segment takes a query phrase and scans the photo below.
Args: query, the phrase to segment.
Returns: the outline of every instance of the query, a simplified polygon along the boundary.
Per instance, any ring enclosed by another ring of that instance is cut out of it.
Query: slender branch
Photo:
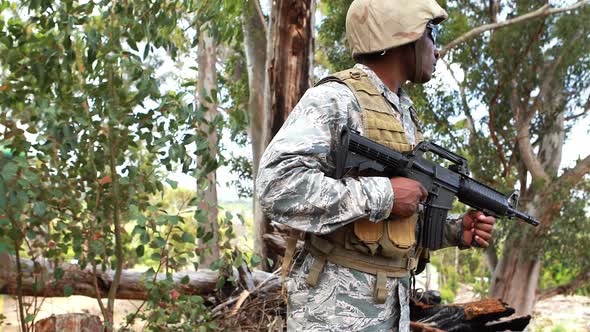
[[[470,40],[487,31],[502,28],[529,20],[536,18],[543,17],[559,13],[573,10],[584,6],[588,1],[582,0],[569,7],[559,8],[552,8],[547,4],[534,11],[502,22],[487,24],[475,28],[452,41],[448,44],[444,46],[440,52],[440,58],[444,57],[448,52],[450,50],[469,40]]]
[[[512,106],[515,112],[515,121],[517,132],[517,139],[519,150],[522,159],[528,170],[530,171],[534,181],[538,179],[543,179],[547,177],[547,175],[539,160],[534,154],[531,142],[529,124],[530,120],[526,114],[524,114],[518,96],[516,80],[512,79]]]
[[[562,189],[570,189],[576,185],[586,174],[590,174],[590,154],[582,160],[578,162],[574,168],[570,169],[560,176],[557,180],[553,182],[553,187],[558,187]]]
[[[536,296],[536,301],[538,301],[552,297],[557,295],[569,293],[575,290],[581,286],[589,282],[590,280],[590,270],[586,270],[578,275],[570,282],[566,284],[562,285],[543,291]]]
[[[495,123],[495,115],[492,109],[493,104],[491,104],[489,108],[489,120],[488,125],[492,141],[498,152],[504,171],[505,177],[508,172],[508,164],[504,150],[502,146],[499,141],[498,137],[496,136]],[[494,98],[493,103],[494,101],[494,105],[496,101]]]
[[[122,330],[127,330],[130,324],[132,324],[145,304],[147,303],[147,299],[142,302],[140,306],[136,308],[136,310],[131,318],[127,320],[126,324]],[[175,226],[171,224],[168,231],[165,241],[165,245],[161,247],[160,253],[160,257],[164,257],[167,246],[169,242],[170,236]],[[155,283],[159,274],[163,264],[163,260],[161,258],[158,265],[151,282],[152,286]]]
[[[566,121],[570,121],[578,118],[583,116],[589,112],[590,112],[590,94],[586,102],[584,109],[581,113],[574,115],[566,117],[565,118],[564,120]]]
[[[447,68],[449,72],[459,88],[461,96],[462,103],[463,109],[468,121],[470,134],[474,137],[478,135],[475,127],[475,121],[472,114],[471,110],[468,104],[464,85],[461,84],[455,75],[449,64],[445,59],[441,59]]]
[[[17,296],[19,312],[21,327],[22,331],[28,331],[28,329],[25,318],[24,311],[23,293],[22,276],[22,268],[20,260],[20,243],[16,240],[14,241],[15,249],[16,260],[17,278]]]
[[[98,285],[98,281],[96,265],[96,260],[93,260],[92,266],[93,270],[92,272],[94,288],[96,296],[96,298],[98,302],[101,313],[105,318],[108,317],[108,313],[106,308],[105,307],[103,301],[102,303],[101,293]]]
[[[556,78],[555,73],[565,58],[566,55],[569,54],[568,49],[576,43],[582,35],[583,30],[578,30],[566,43],[561,47],[562,51],[558,58],[550,64],[548,70],[544,70],[545,74],[538,95],[536,96],[532,106],[529,108],[527,116],[528,118],[532,118],[532,117],[536,111],[540,110],[540,106],[545,97],[550,90],[551,92],[552,85]]]
[[[569,121],[574,120],[578,118],[583,116],[588,113],[589,109],[587,109],[582,112],[582,113],[566,117],[564,120],[565,121]]]
[[[115,274],[108,293],[107,310],[110,316],[108,321],[113,325],[114,302],[116,294],[120,281],[123,268],[124,255],[122,243],[122,230],[120,218],[119,190],[117,173],[115,160],[117,156],[117,151],[114,134],[114,126],[111,125],[109,131],[110,151],[109,163],[112,180],[113,217],[115,244],[115,256],[117,260]],[[114,328],[114,325],[109,328]]]

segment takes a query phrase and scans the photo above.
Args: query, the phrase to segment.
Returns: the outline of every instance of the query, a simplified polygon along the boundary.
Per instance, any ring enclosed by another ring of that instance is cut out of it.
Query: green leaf
[[[0,254],[8,252],[8,245],[6,243],[0,242]]]
[[[183,232],[181,239],[183,242],[188,243],[195,243],[195,237],[191,234],[187,232]]]
[[[181,284],[186,285],[190,282],[190,279],[188,275],[184,276],[181,280]]]
[[[166,245],[166,240],[163,238],[159,236],[153,239],[152,243],[151,247],[156,248],[164,248]]]
[[[35,315],[33,314],[28,314],[25,319],[25,322],[29,323],[33,321],[35,319]]]
[[[148,55],[149,55],[150,48],[150,44],[151,43],[147,42],[144,48],[143,56],[143,60],[146,60]]]
[[[64,288],[64,297],[68,297],[72,295],[73,293],[73,289],[71,285],[65,285]]]
[[[46,204],[43,202],[36,202],[33,207],[33,214],[39,217],[43,216],[45,214],[46,210]]]
[[[150,239],[149,235],[148,233],[144,231],[141,235],[140,238],[140,240],[142,244],[146,244],[149,243]]]
[[[211,265],[210,268],[215,271],[220,269],[224,264],[224,260],[220,258],[220,259],[215,260]]]
[[[138,257],[143,257],[145,250],[145,249],[144,245],[139,245],[136,249],[136,253]]]
[[[192,295],[194,296],[190,296],[190,301],[197,304],[201,304],[205,302],[204,301],[203,297],[196,295]]]
[[[256,254],[254,254],[251,259],[251,266],[254,267],[258,266],[261,262],[261,257]]]
[[[18,169],[17,165],[13,162],[9,161],[2,169],[2,171],[1,175],[4,180],[9,180],[15,176],[16,176]]]
[[[182,221],[182,218],[180,216],[174,215],[168,215],[167,218],[168,223],[172,225],[178,225],[178,223]]]
[[[58,281],[62,279],[65,273],[63,269],[59,267],[57,267],[54,271],[54,277],[56,281]]]
[[[132,38],[128,38],[127,41],[128,45],[135,51],[138,52],[138,48],[136,42]]]
[[[172,189],[177,189],[178,182],[168,179],[166,179],[166,182],[170,185]]]

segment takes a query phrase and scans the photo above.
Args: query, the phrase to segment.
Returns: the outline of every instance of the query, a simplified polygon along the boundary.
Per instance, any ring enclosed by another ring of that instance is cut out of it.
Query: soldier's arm
[[[374,222],[388,218],[393,202],[393,193],[389,177],[346,177],[339,180],[329,177],[334,173],[335,167],[331,149],[334,145],[339,126],[348,125],[354,128],[360,128],[360,109],[351,91],[344,86],[337,83],[327,83],[306,91],[305,95],[291,113],[283,126],[267,148],[261,159],[256,183],[259,200],[263,210],[271,219],[302,231],[324,234],[332,231],[362,217],[369,216]]]
[[[449,215],[444,226],[444,230],[443,243],[442,248],[457,246],[458,247],[463,248],[467,247],[467,244],[463,243],[463,221],[464,215]]]

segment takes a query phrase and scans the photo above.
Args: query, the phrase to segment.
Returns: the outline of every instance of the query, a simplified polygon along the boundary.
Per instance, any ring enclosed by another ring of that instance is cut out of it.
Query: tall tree
[[[449,101],[448,96],[441,92],[433,105],[447,111],[443,119],[457,114],[455,110],[461,110],[465,116],[470,137],[464,149],[472,158],[472,168],[479,179],[502,187],[507,191],[517,186],[522,192],[521,202],[527,212],[541,218],[541,225],[536,230],[519,223],[503,224],[505,240],[491,283],[490,295],[503,298],[521,314],[531,313],[534,303],[543,261],[547,250],[564,250],[548,246],[554,230],[565,226],[568,217],[564,214],[569,204],[576,200],[576,189],[590,170],[590,155],[578,161],[575,167],[560,171],[564,143],[573,120],[580,118],[579,114],[588,112],[587,96],[590,86],[587,69],[590,64],[588,41],[590,26],[587,21],[590,11],[579,2],[567,8],[571,13],[549,16],[564,10],[545,6],[539,8],[536,1],[524,1],[499,3],[493,1],[486,5],[473,2],[457,2],[457,7],[450,7],[449,32],[445,37],[447,41],[462,36],[449,44],[449,48],[460,42],[467,41],[463,46],[451,50],[446,58],[448,62],[458,64],[464,74],[464,80],[457,80],[459,95],[451,108],[442,106]],[[571,267],[585,275],[589,262],[582,260]],[[480,125],[474,122],[479,108],[486,110]],[[586,228],[583,208],[575,211],[582,218],[580,226]],[[447,122],[444,126],[457,131],[458,125]],[[496,17],[504,12],[508,17],[503,21]],[[479,35],[486,30],[493,31],[486,36]],[[482,21],[490,23],[478,28]]]
[[[216,178],[218,139],[216,123],[220,115],[217,109],[217,100],[216,41],[208,30],[210,22],[201,26],[197,54],[198,73],[197,90],[197,111],[200,115],[201,120],[198,129],[202,135],[208,137],[208,145],[203,149],[207,152],[199,156],[197,171],[203,173],[204,177],[196,177],[202,180],[202,183],[197,182],[197,194],[200,200],[199,208],[207,219],[206,231],[211,233],[211,240],[202,245],[211,249],[200,252],[204,257],[203,265],[208,266],[219,258],[218,237],[219,227],[217,219],[218,215],[217,183]]]
[[[268,28],[258,0],[246,2],[243,15],[241,17],[244,34],[244,45],[247,63],[247,68],[249,92],[248,111],[250,118],[250,136],[252,147],[253,165],[252,172],[254,183],[256,179],[259,161],[266,146],[264,138],[265,126],[264,98],[266,73],[266,58]],[[256,252],[263,253],[267,252],[267,248],[263,236],[265,232],[268,221],[262,212],[255,193],[253,199],[254,223]],[[268,267],[266,260],[263,261],[264,267]],[[254,184],[254,193],[256,192],[255,182]]]
[[[248,66],[250,93],[249,112],[251,116],[251,133],[254,163],[253,174],[257,174],[258,162],[265,148],[276,133],[293,107],[309,86],[311,63],[313,52],[313,26],[314,2],[310,0],[284,0],[273,2],[269,23],[265,23],[258,1],[248,1],[242,17]],[[271,230],[269,222],[262,214],[255,199],[254,207],[256,240],[262,259],[264,269],[270,268],[267,257],[276,262],[276,257],[265,244],[263,235]]]
[[[313,53],[313,18],[315,7],[313,0],[285,0],[273,2],[270,25],[268,37],[264,105],[264,116],[265,124],[263,134],[265,148],[279,130],[291,111],[305,92],[310,86],[310,77]],[[259,226],[257,236],[261,239],[263,234],[273,231],[266,217]],[[268,263],[267,257],[276,262],[278,256],[265,247],[261,251],[264,265]]]

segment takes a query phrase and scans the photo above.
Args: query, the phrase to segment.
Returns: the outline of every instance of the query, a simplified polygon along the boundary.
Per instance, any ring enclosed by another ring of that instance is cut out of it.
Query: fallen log
[[[64,272],[59,280],[55,280],[54,276],[56,269],[49,262],[21,259],[22,273],[22,295],[27,296],[54,297],[63,297],[67,295],[81,295],[95,298],[98,291],[102,299],[106,297],[114,276],[114,270],[97,271],[97,287],[95,287],[92,268],[81,269],[75,264],[62,263],[58,267]],[[215,293],[218,276],[218,272],[204,269],[199,271],[190,271],[176,272],[172,276],[180,292],[185,294],[207,296]],[[116,295],[116,299],[143,300],[147,299],[146,279],[141,271],[123,270],[120,283]],[[0,261],[0,294],[11,295],[17,295],[17,274],[14,256],[4,255]],[[251,273],[251,281],[255,286],[270,278],[260,292],[280,289],[280,282],[278,277],[274,277],[271,273],[256,270]],[[166,278],[165,274],[159,274],[156,279],[161,281]],[[190,278],[187,285],[180,282],[186,277]],[[239,272],[234,271],[237,278]]]

